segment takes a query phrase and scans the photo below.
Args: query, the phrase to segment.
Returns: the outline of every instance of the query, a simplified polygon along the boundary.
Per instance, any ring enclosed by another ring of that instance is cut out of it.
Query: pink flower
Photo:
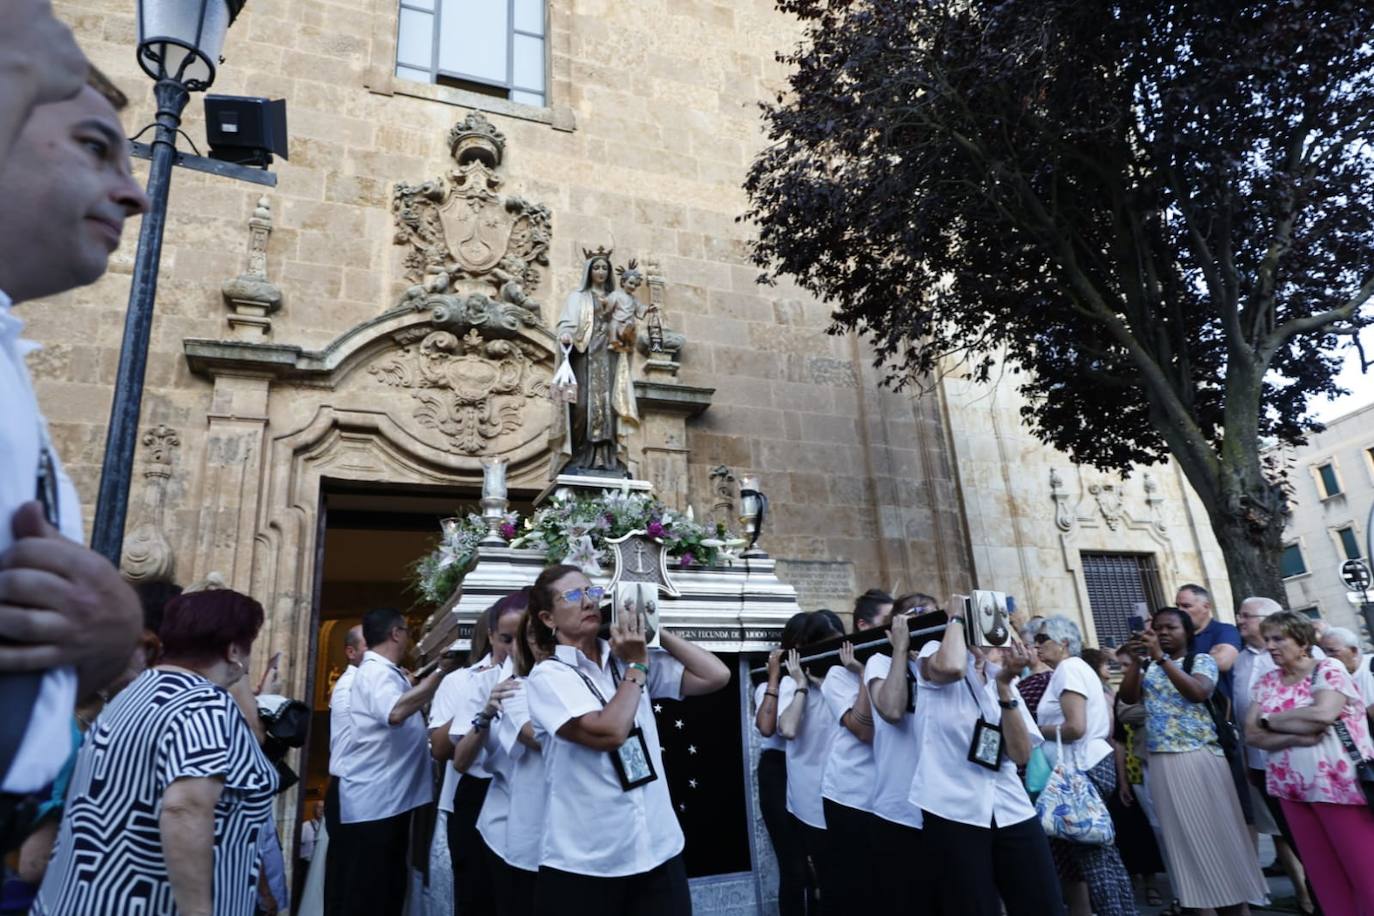
[[[679,565],[684,568],[687,568],[696,565],[697,562],[693,552],[687,552],[682,555],[679,560]]]
[[[502,538],[509,541],[515,538],[518,532],[515,525],[509,522],[503,522],[499,528],[499,533]]]
[[[666,529],[660,521],[654,520],[649,523],[647,527],[647,535],[651,538],[656,539],[660,539],[664,537],[666,533]]]

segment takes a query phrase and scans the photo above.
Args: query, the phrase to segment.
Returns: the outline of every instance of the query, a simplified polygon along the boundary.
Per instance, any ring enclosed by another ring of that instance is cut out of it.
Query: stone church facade
[[[1141,592],[1154,602],[1181,580],[1203,581],[1226,597],[1224,570],[1193,496],[1171,466],[1123,481],[1076,468],[1021,429],[1011,389],[980,390],[948,377],[918,396],[882,391],[862,341],[826,334],[828,308],[790,285],[760,286],[749,258],[743,179],[762,138],[757,106],[786,85],[774,52],[795,42],[799,30],[767,0],[493,0],[507,55],[472,73],[453,66],[445,43],[469,41],[444,20],[445,0],[252,0],[230,32],[213,92],[287,99],[290,149],[272,190],[180,169],[173,179],[124,565],[130,576],[192,582],[213,573],[265,603],[269,616],[254,663],[282,651],[286,691],[322,702],[341,625],[372,604],[405,600],[406,568],[439,532],[414,520],[477,502],[484,458],[506,456],[512,498],[527,503],[549,484],[553,409],[545,394],[558,347],[551,328],[563,299],[579,281],[586,251],[606,246],[619,267],[635,258],[648,283],[640,298],[661,306],[665,348],[637,356],[634,380],[641,422],[629,437],[630,468],[671,505],[732,521],[741,478],[755,475],[771,501],[763,543],[805,608],[845,610],[866,587],[944,595],[976,586],[1010,592],[1030,613],[1066,613],[1083,621],[1092,644]],[[107,276],[94,286],[22,310],[30,336],[45,345],[30,364],[59,449],[84,499],[94,499],[137,234],[132,224]],[[92,0],[54,2],[94,61],[133,99],[124,121],[131,135],[153,119],[151,87],[136,65],[134,7]],[[183,127],[199,145],[205,128],[194,97]],[[496,29],[489,15],[471,30]]]

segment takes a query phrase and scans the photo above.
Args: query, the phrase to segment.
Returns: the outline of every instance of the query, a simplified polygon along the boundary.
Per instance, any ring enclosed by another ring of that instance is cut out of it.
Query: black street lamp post
[[[120,563],[152,320],[171,176],[177,160],[176,137],[190,93],[207,89],[213,82],[226,32],[246,0],[139,0],[139,64],[156,82],[154,91],[157,103],[156,132],[151,147],[151,164],[147,186],[150,208],[142,220],[93,525],[92,547],[116,565]]]

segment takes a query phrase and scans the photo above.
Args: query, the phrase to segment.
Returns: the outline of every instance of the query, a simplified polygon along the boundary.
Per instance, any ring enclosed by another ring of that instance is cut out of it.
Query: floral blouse
[[[1180,753],[1206,749],[1219,756],[1224,754],[1218,742],[1211,716],[1205,704],[1191,702],[1181,695],[1160,663],[1150,663],[1143,678],[1143,701],[1145,705],[1147,748],[1150,753]],[[1197,653],[1190,674],[1208,679],[1215,685],[1218,678],[1218,669],[1215,661],[1208,653]],[[1184,662],[1180,659],[1173,662],[1181,667]]]
[[[1328,728],[1319,744],[1313,747],[1296,747],[1267,752],[1267,789],[1274,797],[1298,801],[1363,806],[1366,802],[1352,763],[1334,729]],[[1353,681],[1340,662],[1328,659],[1318,662],[1315,670],[1316,690],[1330,689],[1344,695],[1346,701],[1341,713],[1341,719],[1364,759],[1374,757],[1374,744],[1371,739],[1363,702]],[[1262,716],[1313,704],[1312,677],[1303,677],[1295,684],[1284,684],[1282,669],[1266,673],[1252,688],[1252,702],[1258,704]]]

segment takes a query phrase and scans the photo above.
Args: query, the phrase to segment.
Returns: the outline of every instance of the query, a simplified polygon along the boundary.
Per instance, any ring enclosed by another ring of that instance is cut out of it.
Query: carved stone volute
[[[163,529],[163,511],[166,499],[166,489],[172,473],[172,458],[180,443],[177,431],[162,424],[145,433],[141,440],[145,450],[142,461],[142,473],[145,480],[144,501],[138,522],[125,538],[120,566],[126,579],[133,582],[172,581],[175,570],[174,552]]]

